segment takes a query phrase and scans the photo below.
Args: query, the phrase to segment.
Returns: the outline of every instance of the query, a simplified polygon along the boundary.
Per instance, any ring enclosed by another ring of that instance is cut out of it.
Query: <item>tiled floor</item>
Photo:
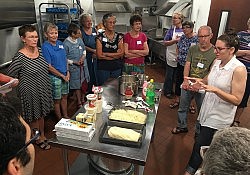
[[[177,109],[170,109],[168,106],[171,101],[164,96],[162,96],[160,104],[158,111],[156,123],[155,128],[155,136],[153,141],[150,146],[146,165],[144,171],[144,175],[182,175],[184,171],[186,165],[190,156],[193,143],[194,128],[194,124],[198,114],[188,114],[188,125],[189,131],[187,134],[183,134],[175,135],[171,134],[171,129],[176,126],[177,114]],[[64,173],[63,163],[61,150],[57,148],[53,148],[48,151],[44,151],[35,146],[36,150],[36,157],[35,164],[34,175],[63,175]],[[163,82],[165,74],[164,63],[158,61],[156,65],[151,65],[146,67],[146,73],[150,78],[154,78],[158,82]],[[49,139],[53,135],[52,131],[55,123],[53,117],[49,117],[46,121],[46,133]],[[246,127],[250,129],[250,120],[248,115],[247,117],[247,112],[249,115],[250,107],[248,107],[244,112],[241,122],[242,126]],[[76,104],[71,100],[69,107],[69,114],[72,115],[76,110]],[[69,158],[71,165],[79,154],[76,152],[70,151]]]

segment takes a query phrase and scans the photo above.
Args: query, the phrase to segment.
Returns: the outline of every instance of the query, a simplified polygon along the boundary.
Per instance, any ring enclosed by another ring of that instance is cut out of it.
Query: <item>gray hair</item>
[[[92,20],[92,15],[88,13],[83,13],[85,14],[81,14],[79,18],[80,25],[83,25],[82,22],[85,21],[89,16]]]
[[[47,33],[52,29],[54,29],[58,30],[58,27],[54,24],[50,23],[46,23],[44,27],[44,32]]]
[[[249,175],[250,173],[250,130],[245,128],[235,127],[231,127],[223,130],[217,131],[214,136],[211,144],[209,148],[205,154],[202,168],[205,175],[216,175],[214,174],[223,175]]]
[[[212,30],[210,26],[209,26],[203,25],[205,26],[201,26],[198,30],[198,34],[200,30],[204,29],[208,30],[210,34],[212,34]]]

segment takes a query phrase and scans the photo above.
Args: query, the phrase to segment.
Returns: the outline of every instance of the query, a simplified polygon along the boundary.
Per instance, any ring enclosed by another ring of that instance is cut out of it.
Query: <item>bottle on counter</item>
[[[152,79],[150,79],[150,81],[147,86],[146,97],[146,101],[149,105],[153,105],[155,103],[154,99],[155,101],[155,87],[154,80]]]

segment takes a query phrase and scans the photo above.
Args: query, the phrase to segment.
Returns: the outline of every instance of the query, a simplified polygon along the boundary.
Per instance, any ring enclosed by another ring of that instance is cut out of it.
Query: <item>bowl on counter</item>
[[[131,86],[134,94],[135,95],[139,94],[138,93],[139,83],[139,78],[135,75],[123,75],[118,77],[119,83],[119,87],[118,87],[119,89],[118,90],[121,95],[125,95],[125,91],[128,86]]]

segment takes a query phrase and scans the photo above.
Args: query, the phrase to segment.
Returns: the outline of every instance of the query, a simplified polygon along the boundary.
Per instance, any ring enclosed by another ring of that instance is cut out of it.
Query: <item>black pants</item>
[[[191,174],[195,174],[195,173],[198,169],[200,166],[202,162],[202,158],[200,154],[200,150],[201,146],[208,146],[210,145],[213,138],[213,136],[217,130],[208,127],[202,126],[198,123],[196,125],[195,141],[190,159],[187,166],[186,171],[190,173]]]
[[[181,94],[181,90],[180,86],[183,82],[184,78],[183,79],[184,66],[183,66],[178,63],[177,65],[176,74],[176,79],[175,90],[175,94],[176,96],[180,96]]]

